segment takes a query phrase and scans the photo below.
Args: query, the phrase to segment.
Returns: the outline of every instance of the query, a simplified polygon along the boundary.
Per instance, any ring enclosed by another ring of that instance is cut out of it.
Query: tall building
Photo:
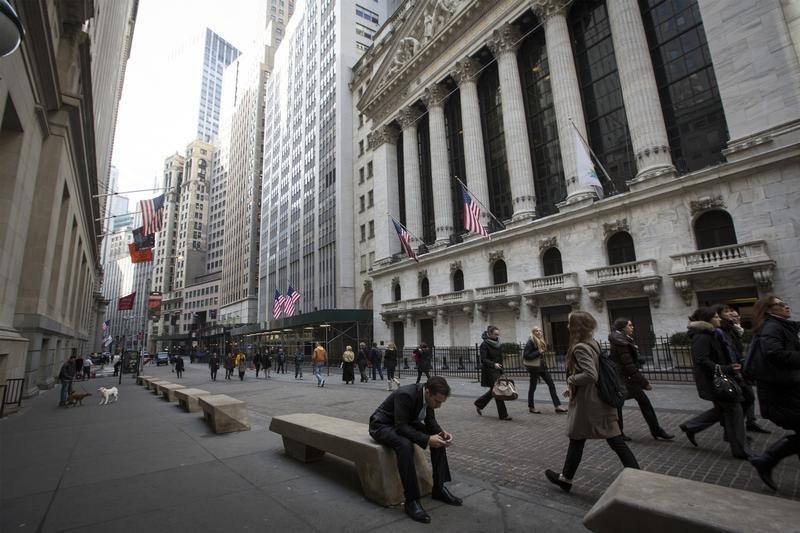
[[[99,193],[106,191],[112,138],[123,75],[137,11],[137,1],[100,1],[71,3],[69,10],[60,4],[35,2],[15,2],[26,33],[18,50],[0,59],[0,154],[0,263],[0,384],[11,378],[23,378],[26,396],[53,385],[62,362],[70,356],[98,350],[102,339],[101,327],[104,301],[99,291],[102,278],[98,238],[103,232],[105,201],[100,201]]]
[[[275,67],[267,83],[266,114],[264,141],[264,171],[262,195],[258,309],[260,322],[270,321],[274,289],[284,293],[290,283],[303,294],[298,307],[301,313],[334,309],[351,309],[355,307],[353,228],[353,149],[349,133],[352,128],[352,102],[349,87],[352,66],[371,42],[372,35],[387,17],[386,2],[369,2],[369,9],[354,1],[333,1],[323,5],[313,2],[299,4],[286,29],[286,35],[276,54]]]
[[[393,228],[376,220],[375,261],[371,274],[375,337],[402,344],[473,345],[489,323],[500,327],[507,341],[522,341],[536,324],[561,354],[568,340],[566,322],[569,311],[582,308],[598,316],[600,337],[617,317],[631,318],[646,358],[660,349],[656,337],[685,330],[687,317],[696,306],[719,302],[736,306],[748,322],[755,298],[773,290],[789,301],[800,298],[798,268],[800,232],[795,222],[800,191],[796,177],[800,168],[800,95],[796,16],[785,4],[730,1],[537,0],[531,3],[510,1],[406,2],[375,38],[375,44],[355,69],[353,85],[359,93],[357,108],[372,121],[368,154],[374,170],[374,210],[400,219],[414,236],[420,263],[404,257]],[[452,176],[460,176],[484,207],[482,223],[491,230],[491,240],[464,231],[463,200]],[[586,144],[594,152],[604,191],[600,199],[588,180]],[[501,230],[485,216],[489,210],[506,225]]]

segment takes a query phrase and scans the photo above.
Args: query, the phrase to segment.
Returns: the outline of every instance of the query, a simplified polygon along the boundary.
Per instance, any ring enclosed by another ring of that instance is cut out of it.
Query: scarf
[[[487,336],[484,340],[488,345],[494,348],[499,349],[501,344],[499,340],[500,339],[493,339]]]

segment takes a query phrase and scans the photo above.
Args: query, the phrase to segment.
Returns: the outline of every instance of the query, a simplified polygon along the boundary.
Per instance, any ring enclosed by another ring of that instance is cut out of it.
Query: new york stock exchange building
[[[688,316],[699,304],[728,303],[739,309],[746,324],[756,298],[771,291],[800,307],[800,9],[788,2],[741,0],[431,0],[406,1],[377,33],[374,44],[354,68],[352,88],[360,122],[367,120],[368,147],[355,165],[368,161],[374,186],[375,260],[366,277],[371,283],[375,338],[411,347],[423,341],[436,346],[474,346],[489,323],[500,327],[502,341],[523,342],[537,324],[557,350],[567,345],[566,319],[570,310],[588,310],[598,319],[597,338],[604,338],[612,321],[622,315],[633,320],[641,344],[685,330]],[[463,229],[464,198],[456,177],[465,183],[471,196],[483,204],[482,218],[490,238]],[[582,150],[588,144],[604,191],[600,195],[580,177]],[[419,262],[404,255],[389,216],[409,229]]]

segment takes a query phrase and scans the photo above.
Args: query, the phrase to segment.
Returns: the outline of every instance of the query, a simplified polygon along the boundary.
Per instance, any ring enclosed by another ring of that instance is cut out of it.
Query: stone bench
[[[160,381],[161,379],[162,378],[152,377],[148,377],[143,380],[143,384],[145,388],[145,389],[153,391],[153,387],[152,383],[155,381]]]
[[[638,470],[625,468],[584,517],[583,523],[589,530],[600,533],[626,531],[646,531],[650,533],[702,533],[733,532],[751,533],[757,531],[796,531],[800,522],[800,504],[795,501],[764,494],[752,492]]]
[[[354,462],[366,498],[383,506],[392,506],[401,504],[404,500],[403,489],[397,466],[396,454],[392,449],[374,441],[368,432],[368,425],[361,423],[310,413],[304,413],[272,417],[270,430],[282,436],[285,450],[287,454],[303,462],[311,462],[321,459],[327,452]],[[429,494],[432,487],[432,476],[431,467],[421,447],[415,446],[415,463],[421,495]]]
[[[249,418],[246,409],[246,402],[231,397],[223,394],[213,395],[210,394],[198,397],[198,403],[203,411],[205,420],[207,421],[215,433],[224,433],[240,431],[245,431],[250,429]]]
[[[171,385],[172,383],[168,381],[164,380],[154,380],[150,382],[150,388],[153,393],[158,396],[161,396],[162,392],[161,391],[161,385]]]
[[[139,385],[146,386],[145,380],[152,379],[152,376],[146,375],[138,375],[137,378],[137,384]]]
[[[175,392],[179,389],[183,389],[186,387],[183,385],[171,383],[164,383],[159,385],[159,390],[164,399],[171,402],[177,400]]]
[[[201,410],[198,397],[210,395],[211,393],[202,389],[192,388],[184,388],[175,391],[175,395],[180,406],[187,412],[196,412]]]

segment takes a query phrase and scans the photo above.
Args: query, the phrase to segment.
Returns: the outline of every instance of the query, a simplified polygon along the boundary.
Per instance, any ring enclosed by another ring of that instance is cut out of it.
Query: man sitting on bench
[[[369,432],[373,439],[394,449],[396,453],[399,472],[404,490],[405,502],[405,512],[414,520],[428,524],[432,520],[418,501],[420,497],[414,460],[414,444],[424,449],[430,445],[433,476],[432,498],[453,505],[462,505],[462,499],[455,497],[443,484],[451,480],[445,449],[452,443],[452,435],[442,430],[436,420],[434,410],[440,407],[450,395],[450,388],[446,380],[439,376],[434,376],[424,384],[410,384],[398,388],[387,397],[370,418]]]

